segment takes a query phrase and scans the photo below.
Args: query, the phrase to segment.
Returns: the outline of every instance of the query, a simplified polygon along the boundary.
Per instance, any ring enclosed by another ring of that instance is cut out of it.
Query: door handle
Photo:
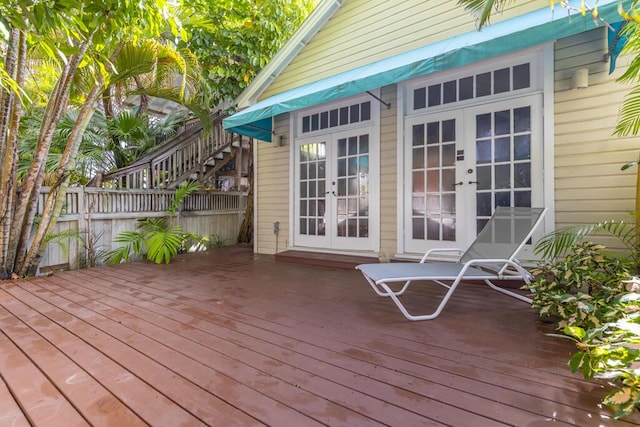
[[[476,181],[468,181],[468,184],[477,184],[480,182]]]
[[[456,186],[462,185],[465,183],[462,181],[458,182],[453,184],[454,188]]]

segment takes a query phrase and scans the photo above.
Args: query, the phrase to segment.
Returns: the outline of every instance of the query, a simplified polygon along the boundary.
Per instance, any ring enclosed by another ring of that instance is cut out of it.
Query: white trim
[[[547,209],[542,228],[534,233],[534,237],[548,233],[555,229],[555,124],[555,104],[554,71],[555,62],[554,47],[554,43],[548,43],[543,47],[544,67],[543,112],[543,147],[544,151],[543,160],[543,178],[544,204]]]
[[[257,235],[258,213],[259,208],[258,201],[258,142],[257,138],[252,140],[253,148],[252,146],[253,156],[253,222],[253,252],[258,254],[258,233]]]
[[[255,104],[259,98],[270,85],[282,72],[343,4],[347,0],[325,0],[316,6],[300,27],[256,76],[251,83],[236,99],[236,106],[240,109],[248,107]]]
[[[396,257],[403,253],[404,243],[404,162],[404,143],[405,135],[404,130],[405,90],[401,83],[396,85],[397,95],[397,101],[396,128],[397,132],[396,143],[397,152],[396,167],[396,178],[397,186],[396,190],[397,200],[396,205],[397,209],[396,218]]]

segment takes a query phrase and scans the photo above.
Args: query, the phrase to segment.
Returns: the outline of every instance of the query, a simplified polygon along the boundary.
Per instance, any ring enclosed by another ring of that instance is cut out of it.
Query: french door
[[[405,186],[404,195],[405,251],[420,253],[435,247],[467,247],[475,238],[497,206],[542,206],[542,107],[540,94],[432,114],[410,117],[405,120]]]
[[[294,245],[327,249],[360,250],[378,250],[378,168],[377,141],[368,128],[332,133],[314,137],[297,139],[295,144],[294,201]]]

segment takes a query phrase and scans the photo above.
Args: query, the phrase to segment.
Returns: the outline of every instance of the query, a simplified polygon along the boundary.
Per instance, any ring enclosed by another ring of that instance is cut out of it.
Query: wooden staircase
[[[224,189],[242,191],[246,184],[243,179],[248,173],[248,151],[251,139],[225,131],[221,121],[227,116],[220,111],[212,113],[213,129],[206,135],[199,120],[188,121],[177,135],[126,167],[104,174],[99,174],[88,185],[98,187],[136,189],[173,189],[186,180],[195,180],[207,187],[219,189],[224,186]]]

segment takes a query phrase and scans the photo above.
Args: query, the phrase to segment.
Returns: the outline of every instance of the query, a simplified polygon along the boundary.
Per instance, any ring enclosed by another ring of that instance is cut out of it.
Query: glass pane
[[[358,193],[358,179],[356,178],[349,178],[348,181],[348,195],[357,195]]]
[[[527,132],[531,131],[531,120],[530,107],[523,107],[514,109],[514,132]]]
[[[491,166],[484,166],[480,167],[477,167],[476,172],[477,175],[476,180],[478,182],[477,186],[477,190],[488,190],[492,188],[491,183],[492,185],[491,170]]]
[[[316,210],[316,201],[314,200],[310,200],[309,203],[308,208],[309,206],[309,216],[315,216]]]
[[[319,115],[317,114],[315,114],[311,116],[311,130],[314,131],[318,130],[319,128]]]
[[[442,165],[443,167],[452,166],[455,164],[455,144],[448,144],[443,146],[442,147]]]
[[[440,84],[436,85],[429,86],[428,91],[428,106],[436,106],[441,104],[441,88]]]
[[[492,208],[491,193],[477,193],[476,198],[477,216],[490,216],[492,213]]]
[[[317,205],[318,210],[317,212],[317,216],[322,217],[324,216],[325,212],[325,200],[323,199],[319,199]]]
[[[513,67],[513,90],[516,90],[530,87],[530,74],[529,63],[523,64]]]
[[[307,235],[308,234],[307,229],[307,220],[302,218],[300,220],[300,234],[305,235]]]
[[[426,144],[425,143],[424,130],[425,126],[422,124],[418,125],[414,125],[413,128],[413,146],[422,145]]]
[[[341,237],[345,237],[346,235],[346,226],[347,226],[346,222],[346,218],[341,218],[340,220],[339,218],[338,225],[337,236]]]
[[[473,98],[473,76],[469,77],[463,78],[459,80],[459,100],[461,101]]]
[[[426,108],[426,88],[419,88],[414,90],[414,107],[413,105],[414,110]]]
[[[359,152],[360,154],[364,154],[368,153],[369,145],[369,135],[365,134],[360,136],[359,147]]]
[[[491,114],[487,112],[487,114],[476,115],[476,138],[490,137],[492,135],[492,131]]]
[[[301,198],[305,198],[308,197],[307,190],[307,182],[300,182],[300,196]]]
[[[455,219],[451,218],[444,218],[442,221],[442,229],[443,233],[442,240],[447,241],[455,241]]]
[[[438,170],[431,170],[427,172],[427,191],[430,192],[439,192],[440,190],[440,171]]]
[[[325,195],[326,193],[326,185],[324,180],[320,180],[322,181],[318,181],[318,195],[321,196]]]
[[[483,229],[488,222],[488,219],[478,219],[477,222],[477,234],[479,234],[482,229]]]
[[[305,162],[309,160],[308,149],[308,145],[306,145],[300,147],[300,160],[301,162]]]
[[[438,146],[434,146],[432,147],[428,147],[427,152],[427,167],[431,168],[435,168],[440,166],[440,153],[439,148]]]
[[[454,214],[455,212],[455,194],[444,194],[442,197],[442,213],[447,214]]]
[[[301,200],[300,203],[300,216],[307,216],[308,214],[307,205],[307,201],[305,200]]]
[[[368,219],[360,219],[359,222],[358,237],[368,237],[369,235],[368,223]]]
[[[357,154],[358,144],[358,138],[354,136],[355,137],[349,137],[348,150],[348,155],[355,155]]]
[[[303,180],[307,179],[308,175],[307,168],[307,164],[300,164],[300,179]]]
[[[368,198],[359,198],[359,204],[358,215],[362,217],[363,216],[368,216],[369,214],[369,207]]]
[[[520,135],[514,137],[514,160],[523,160],[530,159],[531,157],[530,135]]]
[[[347,107],[343,107],[339,109],[339,124],[342,125],[348,124],[349,114],[349,108]]]
[[[511,165],[507,164],[508,165],[496,165],[494,171],[495,169],[495,183],[494,188],[499,189],[504,189],[511,188],[511,178],[510,173],[511,169]]]
[[[494,161],[499,162],[509,161],[511,158],[511,147],[510,141],[511,141],[510,137],[504,137],[502,138],[496,138],[495,142],[494,153]]]
[[[510,68],[506,68],[494,71],[494,94],[496,94],[510,91]]]
[[[342,157],[346,156],[347,150],[347,140],[343,138],[341,139],[339,139],[337,143],[338,145],[338,157]]]
[[[319,220],[318,218],[318,233],[316,233],[320,236],[324,236],[325,235],[326,227],[326,223],[324,219],[320,218]]]
[[[369,168],[369,157],[365,155],[366,156],[360,156],[359,161],[359,165],[360,169],[359,170],[361,174],[368,174]]]
[[[325,143],[319,143],[318,146],[318,159],[321,160],[322,160],[326,159],[326,148]]]
[[[425,200],[424,196],[414,196],[412,199],[412,215],[415,216],[424,216],[425,214]]]
[[[316,164],[314,163],[312,163],[308,165],[309,179],[315,179],[317,175],[316,174]]]
[[[349,219],[348,222],[348,237],[357,237],[357,219]]]
[[[511,114],[510,110],[506,110],[502,111],[494,112],[495,116],[495,135],[503,135],[511,133]]]
[[[476,97],[486,96],[491,94],[491,72],[476,75]]]
[[[442,122],[442,142],[451,142],[455,141],[456,137],[455,126],[455,118],[450,120],[446,120]]]
[[[313,198],[316,197],[316,189],[317,189],[315,180],[309,183],[309,189],[308,187],[309,193],[309,197]]]
[[[424,182],[424,172],[420,171],[416,172],[413,172],[412,187],[412,191],[415,193],[422,193],[425,191]]]
[[[327,112],[322,112],[320,116],[320,127],[321,129],[325,129],[328,128],[329,124],[329,113]]]
[[[413,148],[412,161],[412,168],[415,169],[423,169],[425,164],[424,161],[424,152],[425,152],[423,147]]]
[[[427,239],[430,240],[440,240],[440,224],[438,220],[428,218],[427,221]]]
[[[356,157],[350,157],[348,160],[348,175],[356,175],[358,172],[358,158]]]
[[[338,196],[346,196],[346,188],[347,182],[345,178],[341,178],[339,179],[338,180]]]
[[[324,160],[317,163],[318,167],[318,178],[320,178],[324,179],[326,176],[326,168]]]
[[[440,196],[438,195],[428,195],[427,198],[427,204],[426,208],[428,213],[431,214],[440,214],[441,210]]]
[[[440,128],[440,123],[438,122],[432,122],[427,124],[427,144],[438,144],[440,141]]]
[[[347,212],[346,207],[346,199],[344,198],[340,198],[337,202],[337,213],[340,215],[346,215]]]
[[[455,170],[451,169],[446,169],[442,170],[442,187],[444,191],[451,191],[455,190]]]
[[[370,120],[371,116],[371,103],[369,102],[364,102],[362,103],[361,104],[361,112],[360,110],[361,116],[361,121],[366,121]]]
[[[360,104],[355,104],[350,106],[350,123],[356,123],[360,121]]]
[[[351,216],[356,216],[358,212],[357,203],[357,199],[353,198],[352,198],[348,200],[348,214]]]
[[[347,175],[346,163],[346,159],[340,159],[337,161],[338,169],[338,176],[343,177]]]
[[[413,218],[412,223],[412,231],[413,229],[412,235],[413,239],[417,239],[424,240],[425,236],[425,232],[424,221],[422,218]]]
[[[495,199],[496,207],[499,206],[511,206],[511,193],[509,192],[496,192],[495,195]]]
[[[309,116],[304,116],[302,119],[302,132],[305,133],[310,131],[310,120]]]
[[[457,81],[453,80],[448,82],[443,83],[443,103],[445,104],[455,102],[457,101]]]
[[[514,193],[514,206],[517,207],[531,207],[531,192],[529,191],[517,191],[515,192]]]
[[[335,109],[330,111],[330,119],[329,124],[330,122],[330,127],[334,127],[338,126],[339,122],[338,117],[338,109]]]
[[[531,188],[531,167],[530,163],[515,163],[514,166],[514,188]]]
[[[476,141],[476,163],[478,164],[489,163],[491,160],[491,140]]]
[[[316,220],[314,219],[309,219],[309,235],[316,235]]]

